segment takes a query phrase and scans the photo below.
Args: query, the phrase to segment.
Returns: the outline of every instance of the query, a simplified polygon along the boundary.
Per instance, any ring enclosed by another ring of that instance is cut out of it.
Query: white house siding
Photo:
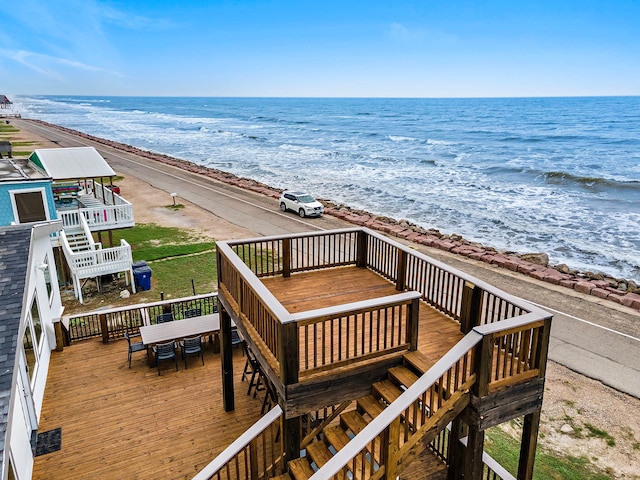
[[[49,223],[42,223],[0,228],[0,266],[10,284],[4,284],[0,290],[2,294],[2,305],[0,309],[0,324],[7,328],[0,354],[12,362],[12,369],[0,379],[0,397],[9,402],[2,404],[4,414],[0,420],[0,432],[2,436],[2,479],[6,479],[10,459],[16,476],[19,480],[31,478],[33,463],[32,444],[32,426],[37,426],[40,416],[51,353],[56,344],[53,321],[60,318],[63,309],[60,297],[51,242],[49,236],[61,227],[61,221]],[[31,379],[20,372],[25,372],[23,337],[34,299],[36,299],[42,330],[37,366],[32,372]],[[12,236],[25,235],[29,235],[27,246],[10,242]],[[45,258],[51,281],[51,295],[48,294],[44,271]],[[17,326],[14,320],[17,316],[19,320]]]

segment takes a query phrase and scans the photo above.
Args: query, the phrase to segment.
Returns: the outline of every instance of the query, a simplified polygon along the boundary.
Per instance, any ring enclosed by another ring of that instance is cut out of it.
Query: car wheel
[[[298,213],[301,218],[305,218],[305,213],[304,209],[300,209]]]
[[[280,205],[280,209],[282,212],[286,212],[287,208],[286,209],[286,204],[283,202],[281,202]]]

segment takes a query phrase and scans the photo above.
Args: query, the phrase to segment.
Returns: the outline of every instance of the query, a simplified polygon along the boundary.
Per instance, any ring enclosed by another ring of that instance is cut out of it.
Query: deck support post
[[[409,343],[409,350],[413,351],[417,350],[418,346],[419,321],[419,317],[420,299],[414,299],[409,306],[408,317],[409,324],[407,329],[407,333],[409,337],[406,342]]]
[[[99,316],[99,320],[101,328],[102,336],[102,340],[105,344],[109,342],[109,335],[107,318],[106,314],[100,314]]]
[[[223,395],[224,410],[228,412],[233,411],[235,407],[234,402],[233,371],[233,356],[231,336],[231,318],[224,308],[223,304],[219,304],[219,313],[222,350],[221,358]]]
[[[300,457],[301,433],[301,416],[290,418],[283,417],[283,446],[285,457],[285,461],[290,461]]]
[[[406,281],[407,263],[408,255],[406,251],[399,249],[397,255],[397,267],[396,290],[399,291],[404,291],[406,287]]]
[[[282,273],[283,277],[287,278],[291,276],[291,238],[283,238],[282,245],[282,263],[283,271]]]
[[[393,480],[397,478],[398,449],[400,432],[400,417],[397,417],[392,421],[384,432],[382,441],[383,449],[382,453],[385,470],[384,478],[388,480]]]
[[[449,438],[448,450],[449,452],[449,466],[447,474],[447,480],[457,480],[462,479],[464,462],[465,448],[461,441],[468,433],[468,428],[464,422],[458,417],[453,420]]]
[[[531,480],[533,477],[534,464],[539,430],[540,414],[540,409],[538,411],[524,416],[518,471],[517,480]]]
[[[477,429],[474,425],[469,426],[469,433],[467,437],[467,443],[464,460],[464,480],[482,480],[483,476],[483,460],[482,460],[484,441],[485,432]]]

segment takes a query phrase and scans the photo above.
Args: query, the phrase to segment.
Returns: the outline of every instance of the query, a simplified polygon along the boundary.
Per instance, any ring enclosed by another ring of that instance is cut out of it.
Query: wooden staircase
[[[307,480],[321,467],[330,460],[335,453],[348,445],[351,439],[360,432],[375,418],[380,414],[424,373],[434,364],[430,359],[418,351],[414,351],[404,355],[403,364],[389,369],[387,378],[372,385],[370,394],[355,401],[353,407],[344,412],[334,421],[323,429],[321,434],[301,452],[303,456],[288,462],[288,472],[271,478],[278,480]],[[363,468],[371,468],[363,465],[357,459],[343,470],[336,478],[369,478],[369,473]],[[379,444],[373,450],[368,452],[374,459],[376,463],[380,463],[383,452]],[[408,423],[410,428],[414,413],[410,408],[407,418],[403,417],[401,421]]]

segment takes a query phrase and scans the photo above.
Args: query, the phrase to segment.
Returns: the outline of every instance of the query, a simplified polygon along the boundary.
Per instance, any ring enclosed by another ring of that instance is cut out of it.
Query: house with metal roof
[[[0,226],[58,219],[62,220],[63,230],[53,238],[54,246],[61,249],[69,267],[69,276],[73,283],[76,296],[82,304],[82,280],[120,272],[124,272],[132,282],[132,290],[135,294],[133,279],[131,247],[123,239],[120,245],[113,246],[112,230],[134,226],[132,205],[118,194],[113,184],[115,173],[102,156],[92,147],[37,149],[26,159],[0,159]],[[109,248],[102,248],[102,233],[108,233]],[[93,232],[98,234],[98,242],[94,241]]]

